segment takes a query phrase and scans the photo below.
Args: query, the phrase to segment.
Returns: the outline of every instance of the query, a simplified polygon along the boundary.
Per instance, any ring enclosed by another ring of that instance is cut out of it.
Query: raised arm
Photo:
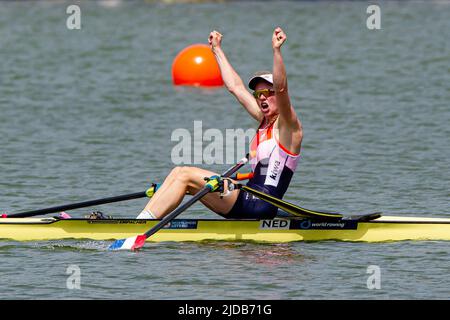
[[[222,35],[216,31],[212,31],[209,36],[208,40],[212,51],[218,63],[224,83],[229,92],[233,94],[239,102],[247,111],[251,116],[259,122],[263,120],[263,115],[257,103],[251,93],[246,88],[242,80],[235,70],[233,69],[221,47],[221,43]]]
[[[280,142],[291,151],[297,153],[299,152],[303,135],[301,123],[297,116],[295,111],[291,104],[288,92],[288,86],[286,72],[281,51],[281,47],[287,38],[285,33],[281,28],[277,27],[274,31],[272,38],[273,55],[273,83],[279,114],[279,126],[278,124]]]

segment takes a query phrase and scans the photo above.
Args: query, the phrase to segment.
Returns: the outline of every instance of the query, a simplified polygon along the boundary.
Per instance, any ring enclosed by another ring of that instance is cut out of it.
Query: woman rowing
[[[249,186],[281,199],[288,187],[299,160],[302,138],[302,126],[290,102],[285,68],[281,52],[281,47],[286,40],[286,35],[282,29],[278,27],[274,31],[272,37],[273,59],[273,72],[258,72],[250,79],[248,86],[253,91],[253,95],[247,90],[242,80],[230,64],[221,47],[222,35],[216,31],[211,32],[209,36],[209,44],[219,65],[224,83],[229,92],[234,95],[251,116],[260,123],[257,132],[250,145],[250,161],[252,165],[252,177],[248,182]],[[204,187],[205,183],[204,179],[218,174],[196,167],[175,167],[137,218],[144,219],[160,219],[175,209],[182,201],[186,193],[194,194]],[[247,218],[260,219],[270,219],[275,217],[278,208],[240,190],[233,190],[227,197],[220,197],[220,193],[209,193],[201,199],[202,203],[211,210],[226,218],[243,219]]]

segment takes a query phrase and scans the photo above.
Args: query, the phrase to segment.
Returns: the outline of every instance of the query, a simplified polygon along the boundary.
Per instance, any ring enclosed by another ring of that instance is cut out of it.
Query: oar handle
[[[135,199],[146,197],[150,197],[154,194],[155,185],[145,191],[110,197],[92,200],[58,206],[35,210],[22,212],[11,214],[7,214],[6,217],[10,218],[20,218],[29,217],[59,212],[61,211],[77,209],[92,206],[104,204],[130,200]],[[2,217],[5,217],[3,214]]]

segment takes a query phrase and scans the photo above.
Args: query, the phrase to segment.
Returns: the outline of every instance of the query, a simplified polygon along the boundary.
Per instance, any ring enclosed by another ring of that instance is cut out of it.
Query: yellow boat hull
[[[156,242],[171,241],[201,241],[210,240],[233,241],[250,241],[279,243],[297,241],[314,241],[331,240],[372,242],[414,240],[450,240],[450,218],[424,218],[384,216],[368,222],[360,222],[356,220],[322,221],[312,221],[308,219],[296,219],[292,218],[268,220],[236,220],[214,219],[176,219],[147,240]],[[105,240],[121,239],[144,233],[158,222],[154,220],[116,219],[97,220],[79,219],[62,220],[51,218],[2,218],[0,222],[0,239],[8,239],[18,241],[56,240],[65,239],[82,239]]]

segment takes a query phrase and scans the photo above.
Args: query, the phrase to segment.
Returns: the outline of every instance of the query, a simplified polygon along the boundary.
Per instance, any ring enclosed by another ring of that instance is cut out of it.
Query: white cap
[[[273,85],[273,75],[269,73],[265,74],[256,74],[249,80],[248,87],[252,90],[254,90],[257,82],[261,80],[265,81]]]

